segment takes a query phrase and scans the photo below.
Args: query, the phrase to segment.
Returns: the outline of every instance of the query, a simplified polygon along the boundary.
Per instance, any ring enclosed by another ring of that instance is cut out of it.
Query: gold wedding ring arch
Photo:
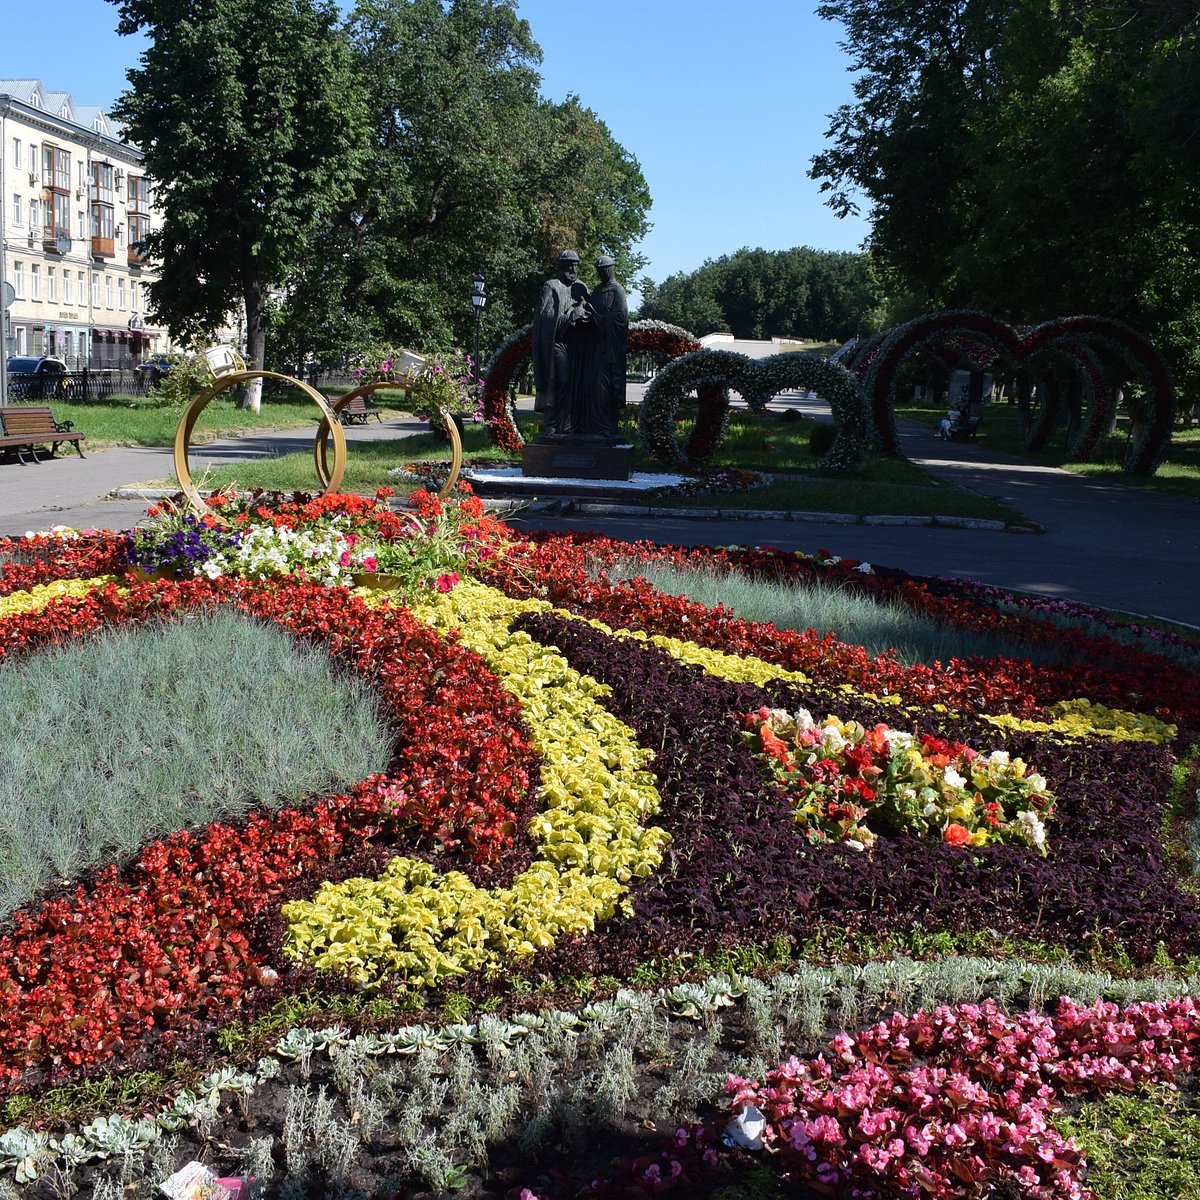
[[[190,471],[189,450],[192,436],[201,413],[216,396],[231,388],[255,379],[275,379],[300,389],[319,408],[321,419],[314,443],[314,464],[325,494],[337,493],[346,469],[346,437],[338,415],[357,398],[385,388],[400,388],[411,391],[411,384],[387,380],[366,384],[342,396],[332,404],[313,387],[294,377],[270,371],[245,370],[244,361],[234,352],[216,355],[211,351],[206,354],[214,370],[215,380],[194,398],[185,409],[176,432],[173,455],[175,473],[185,498],[196,513],[216,517],[196,488]],[[445,426],[451,444],[452,460],[447,480],[437,494],[445,498],[456,485],[462,462],[462,444],[455,421],[446,415]],[[332,468],[329,463],[327,445],[331,441],[333,452]]]
[[[328,491],[337,490],[329,485],[331,476],[327,462],[326,441],[332,421],[340,428],[336,418],[357,399],[385,389],[404,390],[410,394],[414,389],[410,381],[380,380],[365,384],[333,401],[330,415],[323,417],[314,442],[314,458],[317,475]],[[456,423],[448,414],[443,414],[445,429],[451,444],[451,466],[445,483],[438,493],[439,498],[445,498],[456,486],[462,463],[462,443]],[[334,471],[337,465],[335,440]],[[414,412],[414,408],[409,407],[400,411]]]

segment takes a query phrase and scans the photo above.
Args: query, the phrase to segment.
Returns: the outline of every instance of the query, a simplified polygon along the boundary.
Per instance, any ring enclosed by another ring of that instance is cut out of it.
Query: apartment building
[[[68,92],[49,91],[37,79],[0,79],[0,281],[10,284],[16,296],[8,310],[5,353],[64,357],[71,369],[129,366],[168,345],[165,329],[153,326],[146,314],[147,284],[155,277],[150,263],[139,251],[140,242],[157,223],[150,182],[142,170],[140,152],[121,140],[121,131],[98,106],[77,104]]]

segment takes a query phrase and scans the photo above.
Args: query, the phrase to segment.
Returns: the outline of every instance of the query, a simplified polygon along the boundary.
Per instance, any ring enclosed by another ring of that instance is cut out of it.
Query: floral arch
[[[728,389],[740,392],[752,412],[761,412],[775,395],[786,389],[816,390],[830,403],[838,433],[821,466],[838,470],[857,470],[867,449],[867,424],[862,390],[854,376],[843,367],[819,355],[784,353],[756,361],[733,351],[704,349],[675,360],[662,370],[647,389],[640,416],[640,428],[646,452],[654,457],[685,465],[706,462],[723,438],[728,419]],[[695,430],[686,445],[680,445],[674,428],[681,399],[695,388],[701,400]],[[719,408],[711,397],[720,395]]]
[[[915,353],[954,350],[978,366],[1001,360],[1030,373],[1043,401],[1026,439],[1026,447],[1033,452],[1044,447],[1068,398],[1085,410],[1067,450],[1072,461],[1086,461],[1094,452],[1112,416],[1115,388],[1132,374],[1145,389],[1147,418],[1137,426],[1123,467],[1128,474],[1153,475],[1169,442],[1175,407],[1175,392],[1166,364],[1150,341],[1129,327],[1109,318],[1086,316],[1058,318],[1022,332],[983,312],[952,311],[925,315],[895,329],[855,362],[870,405],[873,424],[882,452],[898,457],[901,453],[895,424],[894,391],[899,367]]]

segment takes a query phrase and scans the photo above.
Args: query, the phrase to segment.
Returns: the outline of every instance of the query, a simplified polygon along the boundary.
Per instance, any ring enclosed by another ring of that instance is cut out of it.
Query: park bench
[[[352,424],[365,425],[370,417],[374,416],[376,420],[382,422],[381,410],[368,395],[354,396],[347,405],[338,413],[339,419],[343,425]]]
[[[28,452],[35,462],[40,461],[38,447],[49,444],[51,457],[55,456],[59,443],[72,445],[80,457],[84,457],[81,445],[83,434],[72,432],[73,422],[56,422],[48,406],[23,405],[0,408],[0,425],[3,431],[0,437],[0,450],[13,450],[22,464],[26,461],[24,453]]]
[[[947,434],[947,439],[952,441],[971,442],[976,440],[977,434],[983,418],[983,403],[970,403],[956,424],[953,424]]]

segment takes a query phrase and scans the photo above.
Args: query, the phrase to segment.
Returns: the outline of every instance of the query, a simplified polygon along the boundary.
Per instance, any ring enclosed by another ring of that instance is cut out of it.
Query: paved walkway
[[[925,427],[903,425],[900,434],[906,454],[941,477],[1010,504],[1044,528],[1043,534],[919,527],[870,526],[844,523],[698,519],[685,517],[553,516],[530,512],[514,516],[511,523],[522,528],[593,529],[623,540],[651,539],[659,542],[758,545],[812,551],[822,547],[835,553],[904,568],[915,573],[966,577],[1010,588],[1083,601],[1118,610],[1200,626],[1200,505],[1121,484],[1100,483],[1053,468],[1033,466],[980,445],[937,442]],[[128,528],[145,512],[142,502],[104,499],[114,488],[171,475],[171,452],[164,449],[118,449],[91,454],[83,462],[73,455],[37,465],[0,464],[0,534],[17,534],[59,523],[78,528]],[[207,463],[223,463],[311,447],[311,432],[268,433],[194,447],[193,474],[199,474]],[[420,423],[404,420],[347,430],[349,442],[420,430]]]

